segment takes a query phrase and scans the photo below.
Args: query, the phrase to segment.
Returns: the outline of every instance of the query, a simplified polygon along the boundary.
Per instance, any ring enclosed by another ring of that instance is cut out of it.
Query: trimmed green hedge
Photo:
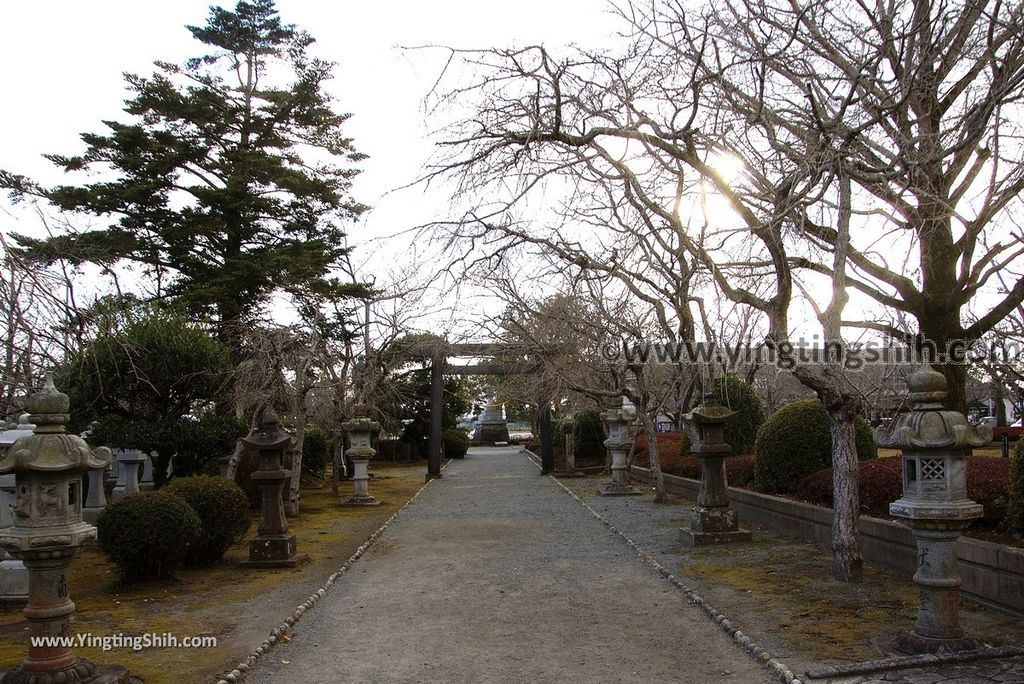
[[[442,441],[444,449],[444,453],[447,458],[458,459],[464,458],[470,446],[470,440],[468,435],[463,429],[453,428],[443,431],[442,436]]]
[[[333,438],[327,431],[317,427],[311,427],[306,430],[303,438],[301,483],[308,483],[325,477],[326,467],[332,458],[333,446]]]
[[[594,407],[590,407],[577,412],[574,419],[572,433],[574,458],[577,463],[581,461],[604,462],[606,450],[604,444],[605,436],[603,424],[600,417],[601,409]]]
[[[97,517],[98,543],[108,560],[117,567],[124,580],[131,582],[145,579],[165,577],[184,564],[199,541],[202,529],[200,518],[183,498],[163,489],[152,492],[131,494],[108,504]]]
[[[219,477],[206,475],[173,479],[163,490],[179,496],[195,511],[201,521],[201,535],[187,558],[192,563],[202,565],[216,562],[222,559],[227,549],[243,538],[251,523],[248,499],[243,491],[235,482]]]
[[[765,421],[757,433],[754,447],[756,456],[754,475],[755,486],[765,493],[792,493],[804,478],[832,465],[832,443],[827,411],[817,399],[810,399],[787,404]],[[859,461],[878,457],[872,431],[864,419],[858,416],[855,421],[856,445]]]

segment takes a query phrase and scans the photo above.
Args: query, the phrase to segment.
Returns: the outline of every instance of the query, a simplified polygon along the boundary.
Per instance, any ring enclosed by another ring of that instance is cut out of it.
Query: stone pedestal
[[[609,436],[604,443],[611,456],[611,473],[612,479],[598,493],[603,496],[632,496],[644,494],[641,490],[630,485],[628,475],[627,454],[630,446],[629,425],[637,417],[634,409],[624,405],[621,396],[614,406],[601,414],[602,420],[607,424]]]
[[[140,492],[139,479],[140,467],[146,460],[146,456],[138,450],[130,449],[124,450],[117,454],[117,460],[120,468],[118,482],[115,486],[112,495],[113,500],[118,500],[129,494]]]
[[[366,506],[379,505],[381,501],[370,495],[368,489],[368,470],[369,460],[357,460],[353,459],[354,474],[353,475],[354,493],[343,503],[346,505],[355,505]]]
[[[83,519],[87,522],[94,524],[99,514],[105,507],[107,503],[104,488],[104,470],[96,470],[88,472],[88,491],[87,498],[83,511]]]
[[[13,508],[13,524],[0,530],[0,545],[25,563],[29,573],[28,602],[23,611],[29,627],[28,655],[21,665],[1,676],[1,684],[53,684],[94,683],[142,684],[121,666],[98,667],[75,654],[68,645],[40,644],[38,637],[74,636],[71,626],[76,607],[70,597],[67,575],[68,567],[82,546],[96,538],[96,528],[82,521],[82,475],[93,470],[102,470],[110,461],[110,451],[105,449],[91,450],[81,437],[66,433],[64,426],[68,419],[69,399],[52,385],[52,374],[48,374],[44,389],[30,397],[29,406],[36,428],[31,436],[21,438],[7,449],[0,461],[0,475],[13,473],[16,478],[16,499]]]
[[[348,433],[351,446],[346,452],[346,456],[352,460],[354,492],[343,504],[350,506],[369,506],[378,505],[382,503],[368,492],[368,464],[376,452],[371,446],[371,436],[379,431],[380,425],[368,418],[368,409],[364,406],[358,405],[354,408],[355,418],[340,425]]]
[[[491,446],[498,444],[507,444],[509,440],[509,435],[506,421],[502,414],[502,406],[495,403],[488,403],[478,419],[475,432],[471,441],[472,445]]]
[[[691,512],[690,529],[680,528],[680,537],[683,545],[689,547],[751,541],[751,532],[740,528],[738,514],[731,506],[728,495],[725,459],[732,455],[732,448],[724,439],[725,424],[735,413],[729,409],[714,403],[713,395],[706,393],[703,403],[684,417],[695,429],[697,438],[692,449],[701,462],[701,480],[697,503]]]
[[[956,543],[963,530],[983,514],[983,507],[967,498],[965,460],[968,449],[987,445],[991,440],[991,428],[972,428],[960,412],[943,410],[947,379],[926,364],[908,379],[912,411],[902,415],[890,433],[876,431],[876,442],[881,446],[902,449],[903,496],[890,505],[890,513],[911,528],[918,548],[917,570],[913,578],[919,597],[918,615],[913,629],[898,636],[893,643],[898,651],[914,654],[948,652],[978,648],[982,645],[980,640],[965,635],[959,623],[960,587],[962,581],[959,573]]]
[[[142,472],[140,477],[139,488],[143,491],[151,491],[154,487],[154,468],[153,466],[156,456],[155,452],[149,454],[143,453]]]
[[[247,567],[294,567],[309,560],[308,555],[297,555],[297,540],[294,534],[289,533],[283,503],[283,491],[290,474],[283,468],[284,450],[291,446],[291,438],[282,428],[274,409],[268,408],[265,412],[258,430],[242,440],[248,448],[258,449],[260,466],[250,477],[261,489],[261,517],[257,537],[250,541],[249,558],[240,564]]]

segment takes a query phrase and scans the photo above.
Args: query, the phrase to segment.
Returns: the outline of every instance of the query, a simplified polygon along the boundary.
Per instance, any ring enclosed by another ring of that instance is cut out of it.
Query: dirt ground
[[[688,524],[691,502],[675,496],[665,505],[652,504],[650,495],[619,503],[596,495],[602,479],[589,478],[568,484],[595,509],[651,553],[748,635],[797,672],[822,666],[881,659],[889,655],[885,650],[891,637],[913,625],[917,610],[917,594],[910,577],[866,564],[862,583],[845,583],[833,580],[831,551],[811,543],[779,535],[761,526],[742,524],[755,532],[753,543],[685,549],[678,542],[678,528]],[[963,601],[960,620],[966,632],[994,646],[1024,645],[1024,619],[970,601]],[[639,519],[636,508],[644,512]]]
[[[87,547],[72,565],[69,582],[78,611],[72,631],[77,634],[89,632],[99,636],[118,634],[172,633],[177,637],[212,635],[218,638],[218,647],[198,650],[178,649],[117,650],[79,649],[75,651],[97,663],[123,664],[149,684],[175,684],[213,680],[214,676],[231,668],[265,638],[282,619],[320,587],[324,579],[348,559],[360,544],[423,485],[425,466],[371,465],[370,492],[385,503],[374,507],[342,507],[330,495],[330,483],[302,491],[299,517],[289,520],[290,529],[298,536],[298,552],[311,555],[312,561],[296,569],[245,570],[236,564],[248,556],[248,540],[256,535],[257,513],[246,539],[228,551],[224,562],[210,568],[181,570],[175,579],[125,587],[96,546]],[[19,608],[0,608],[0,671],[20,664],[27,651],[27,629]],[[352,483],[341,483],[342,500],[351,493]]]

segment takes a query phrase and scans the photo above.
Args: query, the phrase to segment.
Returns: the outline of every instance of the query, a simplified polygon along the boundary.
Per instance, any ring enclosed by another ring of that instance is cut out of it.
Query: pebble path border
[[[255,666],[259,659],[273,650],[277,643],[294,628],[305,612],[317,605],[326,595],[333,585],[349,571],[352,565],[362,557],[376,542],[388,527],[392,525],[402,512],[406,510],[435,479],[430,479],[418,490],[359,546],[352,556],[324,581],[323,585],[294,610],[291,616],[271,631],[269,637],[260,644],[245,660],[238,663],[227,675],[217,676],[214,684],[235,684],[245,681],[246,673]],[[446,468],[450,460],[442,466],[442,471]]]
[[[751,657],[770,671],[786,684],[802,684],[801,680],[793,673],[791,669],[747,636],[728,618],[713,607],[699,594],[687,586],[665,566],[645,551],[642,547],[594,509],[580,497],[556,478],[549,474],[549,478],[607,528],[630,546],[641,560],[654,568],[660,576],[666,579],[692,603],[696,605]],[[522,452],[534,465],[539,466],[536,455],[523,448]]]
[[[1013,646],[1008,647],[989,647],[966,651],[942,654],[931,654],[897,657],[887,659],[834,666],[808,671],[807,676],[812,679],[820,679],[852,676],[856,675],[937,665],[966,663],[975,661],[1006,658],[1024,655],[1024,648]]]

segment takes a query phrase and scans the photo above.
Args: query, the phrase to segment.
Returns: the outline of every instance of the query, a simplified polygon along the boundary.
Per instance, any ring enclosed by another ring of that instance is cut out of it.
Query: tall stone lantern
[[[273,408],[268,407],[264,412],[258,429],[242,440],[246,447],[258,450],[259,468],[249,476],[261,489],[261,516],[257,536],[250,542],[249,559],[242,564],[248,567],[294,567],[310,559],[307,555],[298,555],[296,535],[289,532],[283,502],[283,491],[289,474],[283,467],[284,450],[291,447],[291,436],[284,430]]]
[[[353,464],[353,473],[354,493],[345,501],[343,505],[362,506],[369,506],[378,505],[382,502],[368,493],[368,468],[369,462],[376,452],[371,446],[371,436],[379,432],[380,424],[368,418],[368,411],[365,405],[359,404],[354,407],[354,418],[341,424],[342,429],[349,434],[351,445],[346,454],[351,460]]]
[[[643,494],[640,490],[630,485],[628,481],[628,467],[626,463],[627,453],[630,447],[631,441],[629,433],[629,425],[636,420],[637,415],[634,407],[627,405],[622,397],[618,397],[615,404],[606,411],[600,414],[601,419],[607,425],[609,437],[603,443],[609,451],[612,459],[611,468],[612,479],[599,493],[605,496],[626,496]]]
[[[713,394],[705,393],[702,404],[684,416],[685,420],[695,427],[696,439],[692,450],[699,458],[701,465],[701,478],[697,504],[692,510],[690,529],[680,529],[683,545],[690,547],[722,543],[750,541],[751,531],[740,529],[737,512],[731,508],[728,496],[725,459],[732,455],[732,447],[725,439],[724,433],[727,422],[735,415],[734,411],[716,403]]]
[[[900,519],[912,530],[917,544],[917,571],[913,578],[919,589],[918,615],[913,629],[897,638],[896,645],[899,650],[909,653],[928,653],[975,648],[982,644],[979,640],[965,636],[959,624],[960,584],[956,543],[962,532],[973,520],[982,516],[983,507],[967,498],[965,459],[969,448],[987,445],[991,440],[991,427],[972,428],[962,413],[942,409],[947,385],[945,376],[925,364],[908,379],[912,410],[900,417],[890,433],[876,430],[875,438],[879,446],[902,449],[903,496],[890,505],[890,514]]]
[[[16,490],[12,526],[0,530],[0,545],[25,564],[29,573],[29,600],[23,612],[29,624],[30,643],[27,658],[20,666],[6,673],[0,680],[3,684],[49,684],[87,682],[95,684],[134,684],[140,682],[120,666],[98,666],[78,656],[67,646],[34,644],[41,637],[73,637],[70,625],[76,607],[70,598],[67,569],[83,545],[96,539],[96,528],[82,521],[82,477],[87,472],[104,468],[111,462],[111,452],[103,447],[94,451],[78,436],[66,433],[65,425],[69,419],[69,398],[54,387],[51,373],[47,373],[44,389],[29,397],[30,420],[36,424],[33,434],[19,439],[7,449],[0,461],[0,474],[14,474]]]

